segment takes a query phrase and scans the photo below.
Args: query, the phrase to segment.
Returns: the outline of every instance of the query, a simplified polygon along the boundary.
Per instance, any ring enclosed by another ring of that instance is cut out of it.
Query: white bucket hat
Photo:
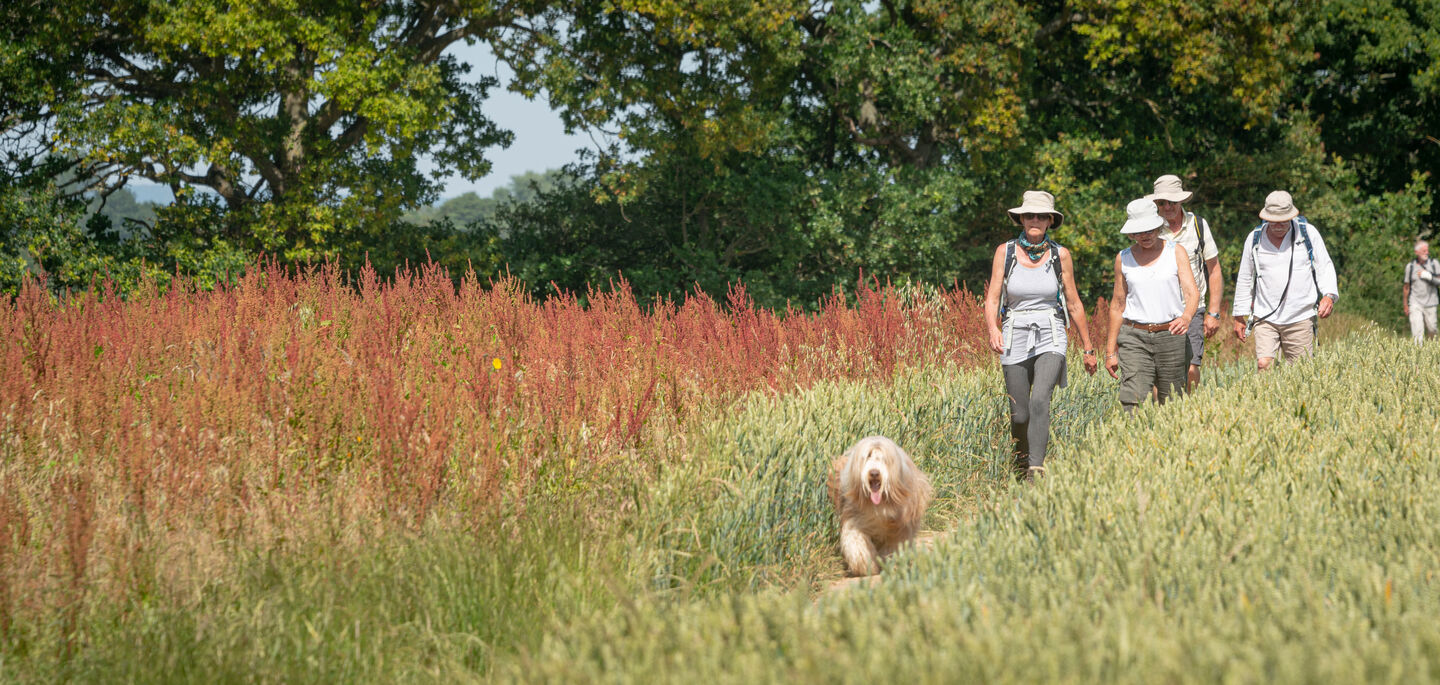
[[[1017,224],[1021,224],[1021,215],[1026,213],[1041,214],[1049,214],[1054,218],[1050,228],[1058,228],[1063,222],[1065,216],[1054,209],[1054,197],[1046,191],[1024,191],[1021,206],[1007,210],[1012,220]]]
[[[1192,197],[1193,192],[1184,190],[1181,179],[1177,176],[1172,174],[1168,174],[1160,177],[1154,181],[1152,194],[1145,196],[1150,200],[1163,200],[1180,203],[1188,201]]]
[[[1295,208],[1292,197],[1287,191],[1277,190],[1270,193],[1266,198],[1264,207],[1259,213],[1259,217],[1263,220],[1273,222],[1282,222],[1291,220],[1299,215],[1299,211]]]
[[[1133,234],[1142,233],[1157,229],[1166,224],[1166,220],[1158,214],[1157,208],[1154,202],[1147,198],[1140,198],[1130,202],[1126,209],[1128,218],[1121,230],[1121,234]]]

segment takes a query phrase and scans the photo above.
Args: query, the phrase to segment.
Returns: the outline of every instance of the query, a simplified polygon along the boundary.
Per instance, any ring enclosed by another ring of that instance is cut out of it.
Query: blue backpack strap
[[[1317,303],[1324,297],[1319,291],[1317,271],[1315,265],[1313,244],[1309,234],[1310,225],[1304,216],[1298,216],[1296,219],[1296,228],[1302,237],[1306,248],[1313,283],[1316,291]]]

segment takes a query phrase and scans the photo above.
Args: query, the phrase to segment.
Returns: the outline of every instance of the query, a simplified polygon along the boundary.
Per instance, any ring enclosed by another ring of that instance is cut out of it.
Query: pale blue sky
[[[543,95],[532,101],[505,89],[513,77],[513,72],[498,62],[483,43],[472,46],[460,44],[447,51],[472,66],[471,76],[491,75],[499,79],[500,86],[491,90],[485,104],[485,112],[499,127],[514,132],[514,140],[509,148],[488,150],[486,156],[493,164],[492,173],[476,183],[457,178],[448,179],[442,196],[448,198],[472,191],[487,197],[494,189],[507,185],[511,177],[530,171],[541,171],[562,166],[577,159],[576,149],[595,148],[595,143],[583,132],[567,136],[559,116],[551,110]]]
[[[442,201],[471,191],[485,197],[498,188],[509,184],[511,177],[530,171],[541,171],[560,167],[579,158],[576,151],[581,148],[596,148],[595,142],[585,133],[567,135],[558,114],[552,111],[543,96],[532,101],[506,89],[514,73],[498,62],[484,45],[467,46],[462,43],[447,50],[472,66],[471,76],[493,75],[500,80],[500,86],[491,89],[484,105],[486,114],[500,127],[514,133],[514,142],[506,149],[492,148],[484,154],[493,164],[491,174],[474,183],[454,176],[445,180]],[[172,199],[166,187],[135,180],[128,185],[140,201],[168,202]],[[434,166],[421,165],[428,173]]]

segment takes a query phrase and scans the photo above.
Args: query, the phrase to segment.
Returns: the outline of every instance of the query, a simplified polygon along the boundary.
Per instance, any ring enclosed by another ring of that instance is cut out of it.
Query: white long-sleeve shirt
[[[1258,317],[1276,312],[1265,320],[1278,325],[1286,325],[1309,319],[1314,315],[1317,301],[1324,295],[1331,295],[1333,300],[1338,298],[1338,284],[1335,269],[1321,236],[1312,223],[1308,231],[1314,254],[1314,275],[1312,279],[1311,261],[1302,239],[1296,240],[1296,222],[1292,220],[1290,229],[1277,248],[1262,227],[1255,249],[1251,249],[1250,238],[1248,234],[1238,270],[1232,314],[1239,317],[1253,314]],[[1254,282],[1258,273],[1259,287]],[[1286,292],[1287,275],[1290,286]],[[1319,294],[1315,291],[1318,280]]]

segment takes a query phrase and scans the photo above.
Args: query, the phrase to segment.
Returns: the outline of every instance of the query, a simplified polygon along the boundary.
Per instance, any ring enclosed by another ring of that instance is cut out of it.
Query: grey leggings
[[[1064,355],[1049,351],[1015,364],[1002,365],[1006,391],[1010,400],[1011,432],[1016,444],[1016,465],[1043,466],[1049,439],[1051,397],[1054,388],[1062,379],[1066,360]],[[1028,464],[1022,462],[1028,455]]]

